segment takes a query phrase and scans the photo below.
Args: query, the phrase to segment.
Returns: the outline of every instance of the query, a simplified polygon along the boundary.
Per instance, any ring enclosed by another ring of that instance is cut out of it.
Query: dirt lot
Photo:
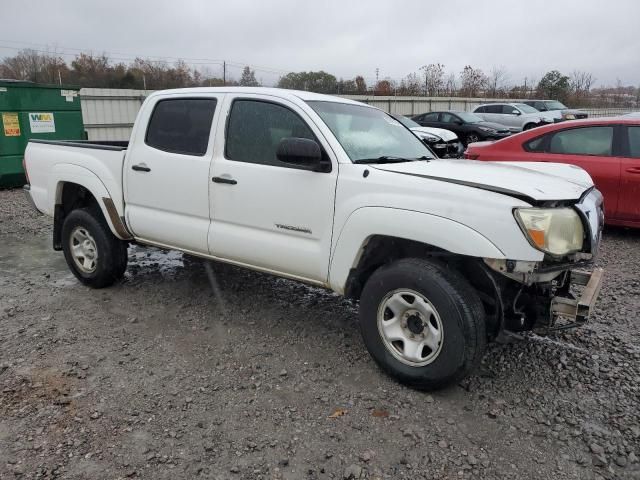
[[[513,344],[491,346],[476,374],[459,386],[428,395],[399,386],[380,372],[366,352],[357,327],[357,307],[328,292],[228,266],[212,263],[212,283],[202,263],[178,254],[138,248],[130,248],[130,265],[125,281],[109,289],[93,291],[79,285],[67,270],[62,254],[50,249],[50,220],[30,211],[20,191],[0,191],[0,478],[297,479],[387,478],[391,479],[502,478],[571,479],[640,478],[640,231],[606,230],[602,263],[608,273],[594,321],[580,330],[548,337],[530,336]]]

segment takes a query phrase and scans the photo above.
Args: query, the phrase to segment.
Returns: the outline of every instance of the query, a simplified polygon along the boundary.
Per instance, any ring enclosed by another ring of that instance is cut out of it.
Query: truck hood
[[[450,160],[440,159],[431,161],[418,161],[402,163],[371,165],[376,169],[397,174],[412,176],[452,183],[511,196],[532,203],[555,200],[578,200],[584,192],[594,185],[586,171],[572,165],[534,162],[486,162],[466,160]]]
[[[452,140],[456,140],[458,138],[456,134],[449,130],[439,128],[431,127],[424,127],[412,127],[411,130],[417,133],[427,133],[439,136],[443,141],[448,142]]]

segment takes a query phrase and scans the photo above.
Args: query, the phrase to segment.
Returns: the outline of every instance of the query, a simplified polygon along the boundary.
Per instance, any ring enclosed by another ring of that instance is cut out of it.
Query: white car
[[[95,288],[110,286],[125,274],[129,244],[149,245],[245,267],[326,288],[359,302],[360,324],[365,345],[377,363],[398,380],[420,389],[435,389],[459,380],[480,363],[486,343],[509,331],[565,328],[563,317],[577,325],[586,321],[599,289],[602,270],[585,271],[598,252],[602,223],[602,197],[585,171],[571,165],[544,163],[493,163],[437,159],[415,135],[384,111],[347,99],[282,89],[223,87],[159,91],[148,96],[138,114],[129,144],[30,140],[25,153],[26,194],[37,210],[53,217],[53,248],[62,251],[70,270],[82,284]],[[569,289],[572,283],[587,284],[577,299]],[[310,321],[301,310],[299,322]]]
[[[440,158],[460,158],[464,151],[464,146],[455,133],[449,130],[433,127],[428,127],[422,126],[411,119],[402,115],[392,114],[392,116],[412,131]]]
[[[556,122],[556,118],[554,114],[550,112],[541,112],[533,107],[523,103],[492,103],[490,104],[480,105],[474,109],[473,113],[487,121],[497,123],[506,126],[513,132],[518,132],[539,126]]]

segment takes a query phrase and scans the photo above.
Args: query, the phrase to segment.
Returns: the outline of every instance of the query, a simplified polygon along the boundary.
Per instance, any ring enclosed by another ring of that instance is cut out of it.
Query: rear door
[[[148,128],[135,131],[125,162],[124,183],[126,206],[125,213],[128,226],[136,238],[152,243],[174,247],[199,253],[208,253],[207,237],[210,223],[209,204],[209,172],[213,148],[212,127],[217,119],[218,104],[222,96],[210,95],[202,97],[167,95],[146,106],[139,116],[137,123]]]
[[[524,146],[530,153],[528,160],[554,162],[571,164],[581,167],[589,173],[597,187],[605,197],[605,208],[607,217],[613,219],[618,218],[618,207],[620,184],[620,173],[621,159],[618,155],[615,139],[620,136],[620,129],[612,125],[600,125],[563,129],[531,141]]]
[[[338,169],[337,162],[319,130],[304,110],[294,103],[287,100],[265,95],[228,95],[224,109],[228,112],[226,127],[218,129],[210,179],[210,194],[212,222],[209,238],[210,254],[220,258],[299,278],[323,283],[327,281],[334,211],[334,203]],[[330,171],[310,171],[286,164],[277,159],[276,150],[280,141],[288,137],[313,139],[320,144],[325,158],[331,165]]]
[[[493,104],[484,106],[484,112],[481,116],[487,121],[502,124],[504,125],[503,121],[502,108],[503,108],[502,104]]]
[[[621,171],[620,194],[618,210],[618,215],[620,220],[640,223],[640,126],[630,126],[626,127],[626,138],[627,148],[625,153],[625,157],[621,159]]]

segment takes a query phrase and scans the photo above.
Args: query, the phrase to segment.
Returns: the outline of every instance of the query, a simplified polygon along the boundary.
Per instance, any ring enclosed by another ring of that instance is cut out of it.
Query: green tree
[[[570,78],[557,70],[553,70],[546,73],[539,82],[537,88],[537,95],[544,98],[553,99],[564,101],[569,96],[571,89]]]
[[[362,76],[358,75],[355,79],[356,89],[358,94],[366,94],[367,90],[367,86],[365,80]]]
[[[249,66],[245,66],[242,73],[239,83],[242,86],[248,86],[253,87],[260,86],[259,82],[256,79],[255,75],[255,71],[251,70]]]
[[[310,91],[320,93],[335,93],[337,85],[336,77],[323,71],[319,71],[317,72],[292,72],[280,78],[277,87],[282,88]]]

